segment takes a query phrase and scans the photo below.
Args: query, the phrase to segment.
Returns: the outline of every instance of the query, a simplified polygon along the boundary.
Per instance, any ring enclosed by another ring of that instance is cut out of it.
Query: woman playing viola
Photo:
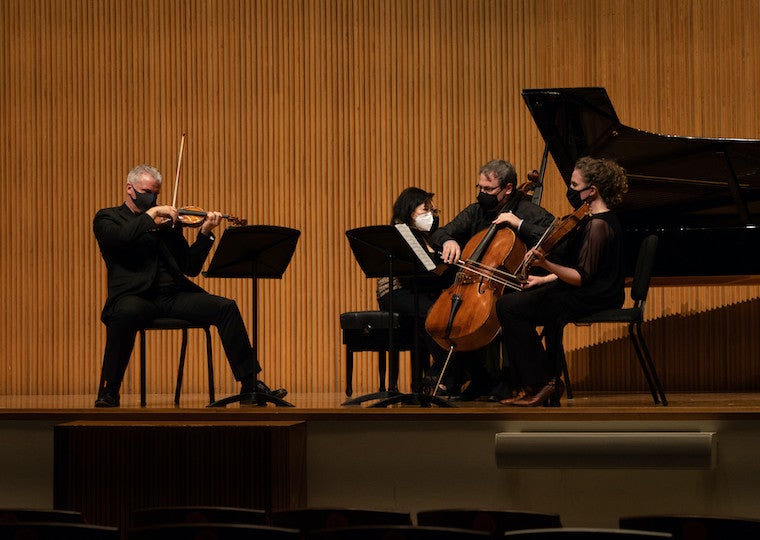
[[[604,309],[620,307],[624,299],[624,279],[622,267],[622,231],[618,219],[611,209],[621,202],[627,187],[625,171],[613,161],[583,157],[576,163],[567,193],[568,202],[576,209],[585,203],[591,208],[591,217],[570,240],[562,263],[550,261],[539,248],[532,249],[526,257],[533,256],[533,267],[543,268],[548,274],[543,276],[529,275],[523,291],[505,295],[498,300],[496,308],[502,328],[502,337],[507,357],[517,373],[520,390],[515,396],[502,400],[502,404],[521,406],[557,405],[565,386],[557,376],[556,350],[561,331],[567,321]],[[544,326],[545,349],[536,330],[536,326]]]

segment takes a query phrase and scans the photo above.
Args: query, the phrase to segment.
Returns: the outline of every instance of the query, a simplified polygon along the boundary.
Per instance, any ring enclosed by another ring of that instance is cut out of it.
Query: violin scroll
[[[247,219],[243,218],[241,218],[229,215],[223,215],[223,217],[227,219],[233,226],[243,226],[247,225]]]

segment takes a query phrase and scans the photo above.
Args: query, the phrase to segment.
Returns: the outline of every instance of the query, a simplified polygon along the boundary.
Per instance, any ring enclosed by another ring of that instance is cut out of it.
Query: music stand
[[[395,350],[393,315],[393,277],[416,277],[429,271],[425,266],[398,228],[391,225],[360,227],[345,232],[355,258],[367,278],[389,277],[388,346],[389,358],[393,358]],[[416,392],[409,394],[397,392],[375,392],[348,400],[342,405],[358,405],[366,401],[377,400],[381,401],[369,406],[374,408],[385,407],[398,403],[428,407],[433,404],[443,407],[454,407],[451,403],[439,397]],[[419,368],[416,357],[413,362],[413,379]],[[415,325],[418,325],[418,317],[415,315]],[[417,339],[417,332],[415,332],[415,342]]]
[[[301,231],[283,227],[263,225],[235,226],[225,229],[215,253],[204,276],[226,278],[252,278],[252,309],[251,338],[253,358],[258,362],[257,280],[261,278],[280,279],[291,259]],[[267,393],[254,392],[231,396],[214,402],[208,407],[224,407],[228,404],[249,399],[259,405],[265,405],[270,402],[278,406],[294,406],[288,402]]]

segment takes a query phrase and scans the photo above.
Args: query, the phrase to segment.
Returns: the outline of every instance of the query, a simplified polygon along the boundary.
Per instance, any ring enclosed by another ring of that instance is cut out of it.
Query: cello
[[[457,272],[454,284],[441,294],[427,315],[425,328],[442,349],[450,349],[449,356],[455,347],[463,351],[475,350],[484,347],[494,339],[500,330],[500,326],[495,309],[496,300],[502,295],[505,287],[521,290],[521,284],[514,274],[522,262],[527,250],[523,242],[518,239],[514,231],[506,226],[493,224],[475,235],[465,244],[460,260],[454,263],[462,269]],[[540,184],[540,174],[534,169],[527,175],[529,180],[516,189],[525,197]],[[502,206],[508,202],[506,198]]]
[[[462,351],[470,351],[485,347],[499,334],[500,326],[496,312],[496,302],[506,287],[521,291],[534,260],[533,250],[529,254],[525,245],[510,228],[492,224],[489,228],[478,233],[467,243],[457,264],[461,269],[457,274],[454,284],[442,293],[431,308],[426,319],[425,328],[438,345],[449,350],[449,358],[455,348]],[[546,231],[533,249],[548,253],[579,228],[592,215],[589,206],[585,204],[570,215],[556,219]]]
[[[478,233],[468,241],[457,264],[461,268],[457,273],[454,284],[442,293],[431,308],[426,318],[425,329],[443,349],[469,351],[484,347],[494,339],[500,330],[500,326],[495,309],[496,302],[503,293],[505,287],[520,289],[520,284],[513,273],[524,260],[527,251],[524,243],[518,239],[512,229],[494,224]]]

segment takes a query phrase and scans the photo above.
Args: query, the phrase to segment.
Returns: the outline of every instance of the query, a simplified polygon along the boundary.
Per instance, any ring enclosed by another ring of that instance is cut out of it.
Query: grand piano
[[[760,282],[760,140],[685,137],[655,134],[622,125],[604,88],[576,88],[526,89],[521,94],[565,183],[569,184],[576,159],[587,155],[614,159],[626,169],[629,181],[629,190],[622,204],[616,210],[623,224],[627,275],[632,275],[639,244],[644,237],[653,233],[659,237],[658,253],[653,274],[653,283],[663,285],[704,284],[740,284]]]

